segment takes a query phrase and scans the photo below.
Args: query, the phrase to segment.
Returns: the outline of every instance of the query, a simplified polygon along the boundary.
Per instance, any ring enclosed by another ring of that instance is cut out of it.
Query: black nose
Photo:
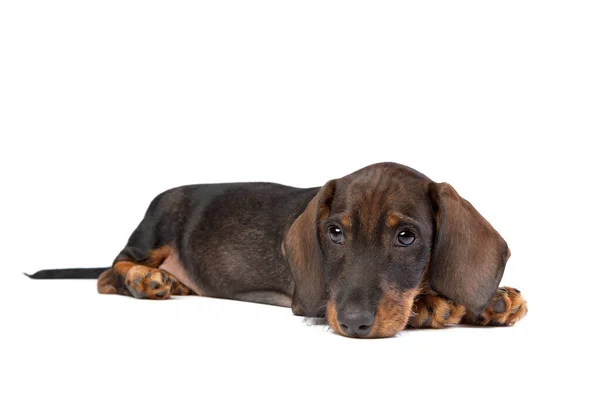
[[[368,335],[374,323],[375,317],[374,312],[353,308],[346,308],[339,311],[338,316],[338,322],[345,333],[351,336],[357,336],[362,337]]]

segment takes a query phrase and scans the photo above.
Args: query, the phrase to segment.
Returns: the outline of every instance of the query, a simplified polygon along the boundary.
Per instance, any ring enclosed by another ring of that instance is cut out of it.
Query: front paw
[[[482,313],[478,314],[468,313],[465,317],[465,322],[469,324],[487,326],[511,326],[524,317],[528,313],[527,303],[519,290],[508,287],[500,287],[497,291],[491,303]]]
[[[465,313],[465,307],[458,305],[447,299],[432,293],[420,295],[414,302],[411,317],[409,321],[409,326],[415,328],[441,328],[448,325],[458,324],[461,320]]]

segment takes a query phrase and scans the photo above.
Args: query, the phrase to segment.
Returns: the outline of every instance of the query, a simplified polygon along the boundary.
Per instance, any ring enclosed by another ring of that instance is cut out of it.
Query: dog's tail
[[[97,279],[103,272],[111,267],[106,267],[104,268],[83,268],[61,269],[55,269],[41,270],[33,274],[23,273],[27,276],[32,279]]]

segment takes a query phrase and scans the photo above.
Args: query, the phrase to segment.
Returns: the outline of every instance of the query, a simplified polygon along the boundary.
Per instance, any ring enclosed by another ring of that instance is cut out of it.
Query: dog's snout
[[[375,321],[375,313],[371,311],[354,307],[346,307],[338,312],[338,321],[340,326],[347,335],[363,337],[368,335]]]

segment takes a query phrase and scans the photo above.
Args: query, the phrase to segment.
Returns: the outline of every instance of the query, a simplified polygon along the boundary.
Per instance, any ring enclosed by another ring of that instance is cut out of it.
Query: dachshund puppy
[[[505,241],[482,216],[447,183],[436,183],[413,169],[395,163],[381,163],[369,166],[317,188],[302,189],[270,183],[233,183],[184,186],[166,191],[152,201],[144,218],[110,268],[103,271],[98,279],[98,292],[106,294],[121,294],[146,299],[166,299],[173,295],[194,294],[292,307],[293,314],[311,317],[325,317],[335,332],[348,337],[391,337],[408,326],[420,328],[440,328],[447,324],[512,325],[527,313],[527,304],[517,289],[498,288],[510,251]]]

